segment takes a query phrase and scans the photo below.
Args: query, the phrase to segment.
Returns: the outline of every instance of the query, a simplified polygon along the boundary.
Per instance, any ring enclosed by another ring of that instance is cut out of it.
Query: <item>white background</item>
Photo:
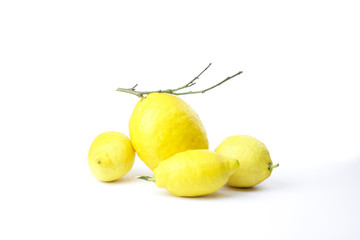
[[[354,1],[113,1],[27,1],[0,1],[0,99],[1,107],[0,144],[1,148],[0,185],[0,239],[227,239],[360,239],[360,126],[359,107],[360,53],[359,8]],[[250,134],[266,144],[275,163],[281,163],[269,179],[253,189],[243,190],[224,187],[214,194],[198,198],[181,198],[173,196],[149,182],[133,179],[139,175],[152,175],[138,157],[133,168],[123,179],[113,183],[100,183],[92,176],[87,166],[87,151],[93,139],[102,132],[113,130],[128,134],[128,121],[134,107],[139,99],[135,96],[114,91],[118,87],[131,87],[137,82],[139,91],[179,87],[194,77],[210,63],[214,63],[194,86],[194,90],[206,88],[241,70],[244,74],[202,95],[181,97],[196,110],[207,130],[212,150],[226,137],[237,134]]]

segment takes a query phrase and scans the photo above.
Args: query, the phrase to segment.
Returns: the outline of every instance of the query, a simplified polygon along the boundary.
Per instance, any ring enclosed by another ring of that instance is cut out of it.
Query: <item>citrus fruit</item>
[[[205,129],[200,119],[194,110],[188,104],[178,97],[169,94],[159,93],[151,93],[138,102],[130,118],[129,127],[130,139],[138,155],[152,171],[158,166],[160,162],[168,158],[177,153],[193,149],[208,149],[208,141]]]
[[[101,134],[96,137],[92,143],[89,150],[88,155],[88,162],[91,172],[98,180],[107,182],[108,181],[113,181],[119,179],[125,175],[132,168],[134,161],[135,157],[135,153],[132,145],[128,137],[122,133],[113,131],[109,131]]]
[[[260,141],[253,137],[245,135],[237,135],[226,138],[214,151],[226,157],[233,158],[239,160],[240,166],[229,179],[227,184],[231,186],[238,187],[251,187],[256,185],[260,183],[269,177],[272,173],[272,169],[279,165],[273,165],[269,152],[265,145]]]
[[[142,179],[153,181],[160,188],[165,188],[171,193],[177,196],[199,196],[209,194],[216,191],[224,185],[232,173],[238,168],[239,164],[237,160],[228,158],[214,152],[207,150],[189,150],[184,152],[178,153],[166,160],[161,162],[157,168],[153,172],[154,176],[152,178],[148,177],[139,177]]]

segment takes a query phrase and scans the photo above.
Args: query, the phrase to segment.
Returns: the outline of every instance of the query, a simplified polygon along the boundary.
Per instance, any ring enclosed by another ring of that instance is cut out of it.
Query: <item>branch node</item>
[[[139,85],[137,84],[135,85],[130,89],[133,90],[134,92],[135,88]]]

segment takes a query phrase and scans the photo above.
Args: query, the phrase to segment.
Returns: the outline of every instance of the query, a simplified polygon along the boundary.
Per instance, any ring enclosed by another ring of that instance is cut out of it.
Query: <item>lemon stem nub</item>
[[[141,179],[143,180],[155,182],[155,178],[154,177],[144,176],[140,176],[136,178]]]
[[[269,163],[269,168],[267,168],[271,171],[274,167],[275,168],[279,166],[279,163],[275,165],[274,165],[271,163]]]

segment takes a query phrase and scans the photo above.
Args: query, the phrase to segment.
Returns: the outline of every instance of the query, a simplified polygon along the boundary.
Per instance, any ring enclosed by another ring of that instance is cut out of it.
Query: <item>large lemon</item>
[[[119,179],[125,175],[133,166],[135,157],[135,153],[132,145],[130,141],[127,136],[119,132],[111,131],[110,132],[106,132],[99,135],[95,138],[90,147],[88,154],[88,162],[90,169],[92,173],[98,180],[103,181],[113,181]]]
[[[239,163],[237,160],[228,158],[214,152],[207,150],[189,150],[174,155],[165,161],[161,162],[158,167],[154,171],[154,177],[151,178],[147,177],[139,177],[146,180],[154,181],[159,188],[165,188],[171,193],[178,196],[199,196],[208,194],[214,192],[220,188],[225,184],[232,173],[239,167]]]
[[[215,152],[216,152],[227,157],[236,159],[240,162],[240,166],[229,179],[227,184],[231,186],[238,187],[251,187],[256,185],[260,183],[266,179],[271,175],[273,168],[279,166],[277,165],[274,166],[270,156],[269,152],[264,143],[253,137],[245,135],[237,135],[226,138],[216,149]]]
[[[168,158],[177,153],[193,149],[208,149],[208,141],[206,132],[201,121],[195,111],[186,103],[178,97],[169,94],[159,93],[151,93],[137,103],[129,121],[129,129],[131,141],[138,155],[150,169],[154,170],[158,166],[160,162]]]

